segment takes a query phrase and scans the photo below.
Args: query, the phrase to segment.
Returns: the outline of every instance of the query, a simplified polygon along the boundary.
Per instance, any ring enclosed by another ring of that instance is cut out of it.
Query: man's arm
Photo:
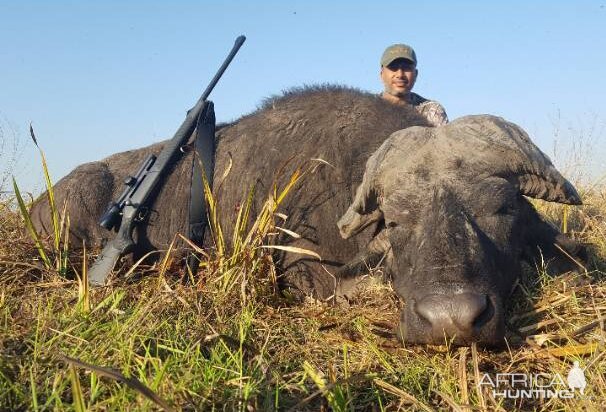
[[[428,101],[422,105],[421,111],[422,115],[434,126],[439,126],[447,124],[449,122],[448,117],[444,108],[441,104],[435,101]]]

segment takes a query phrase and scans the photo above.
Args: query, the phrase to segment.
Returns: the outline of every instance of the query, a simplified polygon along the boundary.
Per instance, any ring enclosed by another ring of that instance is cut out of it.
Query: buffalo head
[[[414,127],[393,133],[368,160],[364,176],[353,201],[337,224],[344,239],[353,236],[371,223],[380,221],[383,227],[368,247],[365,258],[384,257],[385,266],[391,274],[395,290],[407,302],[400,319],[400,334],[405,341],[423,343],[443,343],[445,339],[460,344],[472,343],[499,344],[504,338],[505,302],[520,272],[521,262],[528,250],[553,248],[554,243],[569,245],[555,228],[542,220],[524,196],[569,204],[581,204],[581,199],[575,189],[554,167],[550,161],[530,140],[525,132],[515,125],[497,117],[484,115],[463,117],[443,127],[433,128]]]

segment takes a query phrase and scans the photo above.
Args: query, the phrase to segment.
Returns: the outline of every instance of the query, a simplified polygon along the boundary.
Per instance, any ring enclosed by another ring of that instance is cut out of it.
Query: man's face
[[[389,65],[381,67],[380,76],[384,85],[385,92],[391,95],[399,97],[405,97],[413,88],[418,72],[414,63],[411,61],[401,58],[399,58],[390,63]]]

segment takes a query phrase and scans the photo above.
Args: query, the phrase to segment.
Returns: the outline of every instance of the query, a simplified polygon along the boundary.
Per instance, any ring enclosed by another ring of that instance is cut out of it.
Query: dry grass
[[[107,287],[84,292],[78,279],[82,258],[81,252],[69,256],[70,269],[62,272],[44,265],[13,207],[3,204],[0,215],[0,404],[6,410],[155,410],[159,408],[182,410],[374,410],[454,410],[458,411],[485,410],[602,410],[606,407],[605,350],[606,283],[602,275],[606,258],[606,190],[595,187],[584,190],[585,207],[572,208],[537,202],[537,207],[560,227],[566,217],[567,230],[573,237],[592,244],[591,262],[579,273],[550,279],[543,268],[529,268],[514,291],[508,324],[507,347],[499,350],[400,345],[393,332],[401,304],[388,286],[373,281],[347,308],[313,301],[296,303],[276,294],[270,252],[253,242],[241,244],[238,257],[210,254],[194,280],[189,279],[181,265],[168,254],[159,266],[139,270],[143,279],[119,278]],[[574,360],[580,360],[588,381],[584,396],[571,399],[545,399],[503,400],[477,384],[484,373],[559,373],[565,378]],[[236,280],[235,287],[225,287],[225,270]],[[94,367],[111,367],[118,371],[104,371]],[[160,402],[145,394],[146,387]],[[240,258],[247,264],[234,264]]]

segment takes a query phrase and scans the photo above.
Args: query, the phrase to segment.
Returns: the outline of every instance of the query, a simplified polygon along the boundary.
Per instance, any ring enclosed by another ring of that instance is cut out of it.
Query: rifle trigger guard
[[[180,152],[185,154],[191,151],[193,147],[192,148],[192,144],[187,144],[179,147]]]

